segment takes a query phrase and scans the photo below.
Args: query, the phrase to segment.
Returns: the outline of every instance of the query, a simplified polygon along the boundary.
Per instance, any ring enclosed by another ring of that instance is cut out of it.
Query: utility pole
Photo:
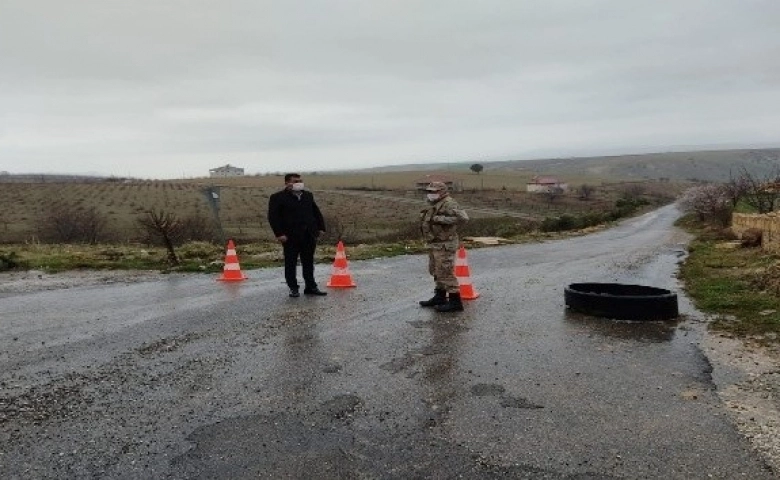
[[[219,213],[220,191],[220,186],[209,186],[204,189],[203,192],[211,209],[222,245],[226,244],[225,234],[222,227]]]

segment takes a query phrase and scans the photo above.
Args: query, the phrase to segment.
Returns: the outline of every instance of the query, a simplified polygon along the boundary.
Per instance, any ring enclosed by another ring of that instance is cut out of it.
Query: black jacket
[[[308,236],[317,236],[319,231],[326,231],[324,220],[312,194],[308,191],[302,191],[300,199],[292,192],[285,189],[271,195],[269,200],[268,219],[275,236],[285,235],[293,239],[299,239]]]

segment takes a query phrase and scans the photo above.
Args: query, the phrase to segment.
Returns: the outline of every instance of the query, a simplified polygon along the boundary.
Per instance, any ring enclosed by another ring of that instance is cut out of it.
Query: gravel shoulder
[[[744,435],[775,472],[780,473],[780,347],[766,347],[752,341],[733,338],[723,334],[708,332],[702,338],[701,349],[713,365],[713,377],[718,387],[718,393],[738,430]],[[49,290],[74,288],[113,284],[129,284],[159,280],[171,275],[154,271],[74,271],[51,274],[36,270],[24,272],[0,272],[0,297],[31,293]]]
[[[703,338],[701,348],[713,366],[713,377],[718,387],[718,393],[740,433],[748,439],[755,450],[759,452],[776,474],[780,475],[780,347],[766,347],[752,341],[733,338],[726,335],[715,333],[707,333]]]

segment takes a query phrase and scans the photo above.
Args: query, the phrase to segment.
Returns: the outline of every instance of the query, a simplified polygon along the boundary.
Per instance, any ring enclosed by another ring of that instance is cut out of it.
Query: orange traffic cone
[[[465,248],[461,245],[457,253],[455,264],[455,275],[458,281],[461,299],[468,300],[479,298],[479,293],[474,290],[470,276],[470,271],[467,261]]]
[[[342,241],[338,241],[336,255],[334,261],[331,278],[327,283],[327,287],[340,288],[356,287],[356,286],[349,272],[348,263],[346,257],[344,246]]]
[[[239,264],[233,240],[232,239],[228,241],[227,250],[225,258],[223,272],[221,277],[216,280],[220,281],[241,281],[246,279],[247,277],[242,274]]]

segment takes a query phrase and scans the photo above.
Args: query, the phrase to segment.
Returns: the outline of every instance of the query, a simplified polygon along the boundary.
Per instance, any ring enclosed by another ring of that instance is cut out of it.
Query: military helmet
[[[435,181],[436,182],[431,182],[426,188],[427,191],[436,192],[443,191],[441,192],[446,192],[448,189],[447,185],[443,182]]]

